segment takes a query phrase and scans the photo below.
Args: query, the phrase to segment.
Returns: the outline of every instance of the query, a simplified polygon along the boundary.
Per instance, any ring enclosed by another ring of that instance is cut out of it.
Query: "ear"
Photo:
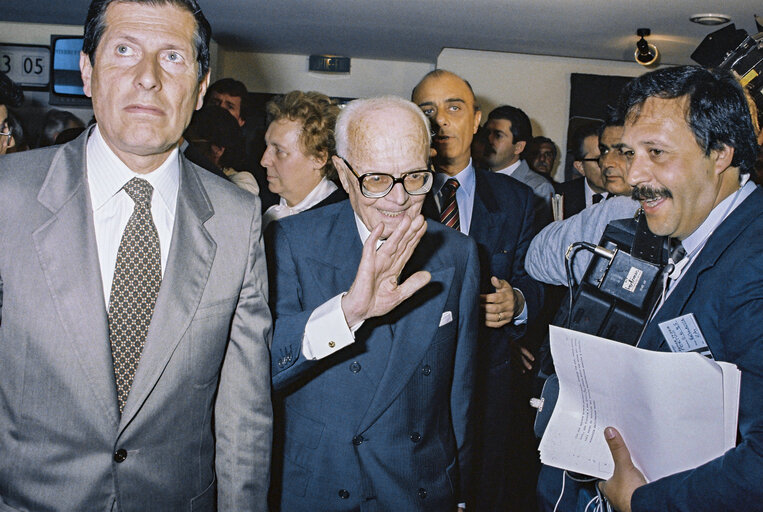
[[[346,193],[351,194],[349,179],[347,175],[349,172],[341,158],[336,155],[332,156],[332,161],[335,167],[342,186]]]
[[[520,141],[515,144],[515,155],[520,155],[524,150],[526,146],[527,142],[525,141]]]
[[[476,133],[480,125],[481,120],[482,116],[482,112],[481,110],[477,110],[474,114],[474,119],[473,134],[477,134]]]
[[[711,151],[711,157],[714,158],[714,171],[716,175],[719,175],[731,166],[734,154],[734,148],[724,144],[720,149]]]
[[[92,97],[91,81],[92,71],[92,66],[89,55],[88,55],[80,51],[80,59],[79,63],[81,72],[81,76],[83,84],[83,90],[86,96]]]
[[[585,176],[584,166],[582,161],[574,161],[573,164],[573,168],[578,171],[577,172],[583,176]]]
[[[310,159],[313,164],[313,169],[319,171],[324,168],[326,164],[328,159],[328,155],[326,151],[323,151],[319,156],[311,155]]]
[[[198,110],[202,107],[204,98],[205,95],[210,82],[210,72],[208,71],[200,83],[198,93],[196,106],[194,110]]]

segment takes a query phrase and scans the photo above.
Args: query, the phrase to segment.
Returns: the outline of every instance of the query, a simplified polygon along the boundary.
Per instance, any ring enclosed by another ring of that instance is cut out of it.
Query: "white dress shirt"
[[[289,206],[284,198],[281,197],[278,205],[274,205],[268,208],[263,216],[263,229],[272,221],[287,217],[309,209],[318,204],[334,192],[338,188],[335,183],[324,177],[302,201],[293,206]]]
[[[152,196],[151,212],[158,234],[160,246],[162,275],[165,271],[173,229],[179,184],[180,162],[177,148],[173,150],[161,166],[148,174],[138,174],[128,168],[107,145],[96,124],[91,133],[87,145],[86,158],[87,180],[92,207],[96,240],[105,302],[108,306],[118,250],[125,227],[134,210],[135,203],[122,188],[131,179],[137,177],[147,180],[154,188]]]

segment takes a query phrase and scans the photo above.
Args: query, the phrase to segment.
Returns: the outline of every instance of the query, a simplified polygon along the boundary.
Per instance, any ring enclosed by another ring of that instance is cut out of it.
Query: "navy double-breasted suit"
[[[319,361],[307,361],[302,354],[302,340],[307,320],[316,307],[351,287],[360,261],[362,246],[349,200],[275,222],[267,243],[275,330],[272,348],[272,374],[277,414],[276,454],[271,499],[274,508],[287,511],[346,510],[451,510],[461,498],[471,450],[470,414],[476,349],[478,274],[477,251],[473,240],[430,220],[427,230],[404,270],[401,280],[417,270],[429,270],[431,282],[386,316],[367,320],[355,334],[355,343]]]

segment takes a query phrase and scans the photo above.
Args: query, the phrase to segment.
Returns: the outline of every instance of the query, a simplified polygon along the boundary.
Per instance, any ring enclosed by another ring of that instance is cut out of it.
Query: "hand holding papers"
[[[735,446],[736,438],[740,374],[735,365],[711,360],[695,353],[669,353],[648,351],[589,335],[552,326],[550,336],[552,353],[560,385],[559,398],[540,445],[541,461],[545,464],[605,479],[610,478],[615,467],[604,436],[606,426],[616,426],[629,449],[635,464],[649,481],[698,466],[721,455]]]

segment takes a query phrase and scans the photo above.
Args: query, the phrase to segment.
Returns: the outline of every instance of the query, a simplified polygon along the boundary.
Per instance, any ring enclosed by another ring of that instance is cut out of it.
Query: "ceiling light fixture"
[[[636,49],[634,55],[635,61],[642,66],[649,66],[655,63],[659,56],[659,52],[656,46],[646,41],[645,37],[650,35],[651,32],[649,28],[638,28],[636,35],[641,38],[636,42]]]
[[[718,25],[722,24],[727,23],[731,21],[731,17],[727,15],[723,14],[711,13],[699,13],[691,16],[690,19],[691,22],[703,25],[710,26]]]

